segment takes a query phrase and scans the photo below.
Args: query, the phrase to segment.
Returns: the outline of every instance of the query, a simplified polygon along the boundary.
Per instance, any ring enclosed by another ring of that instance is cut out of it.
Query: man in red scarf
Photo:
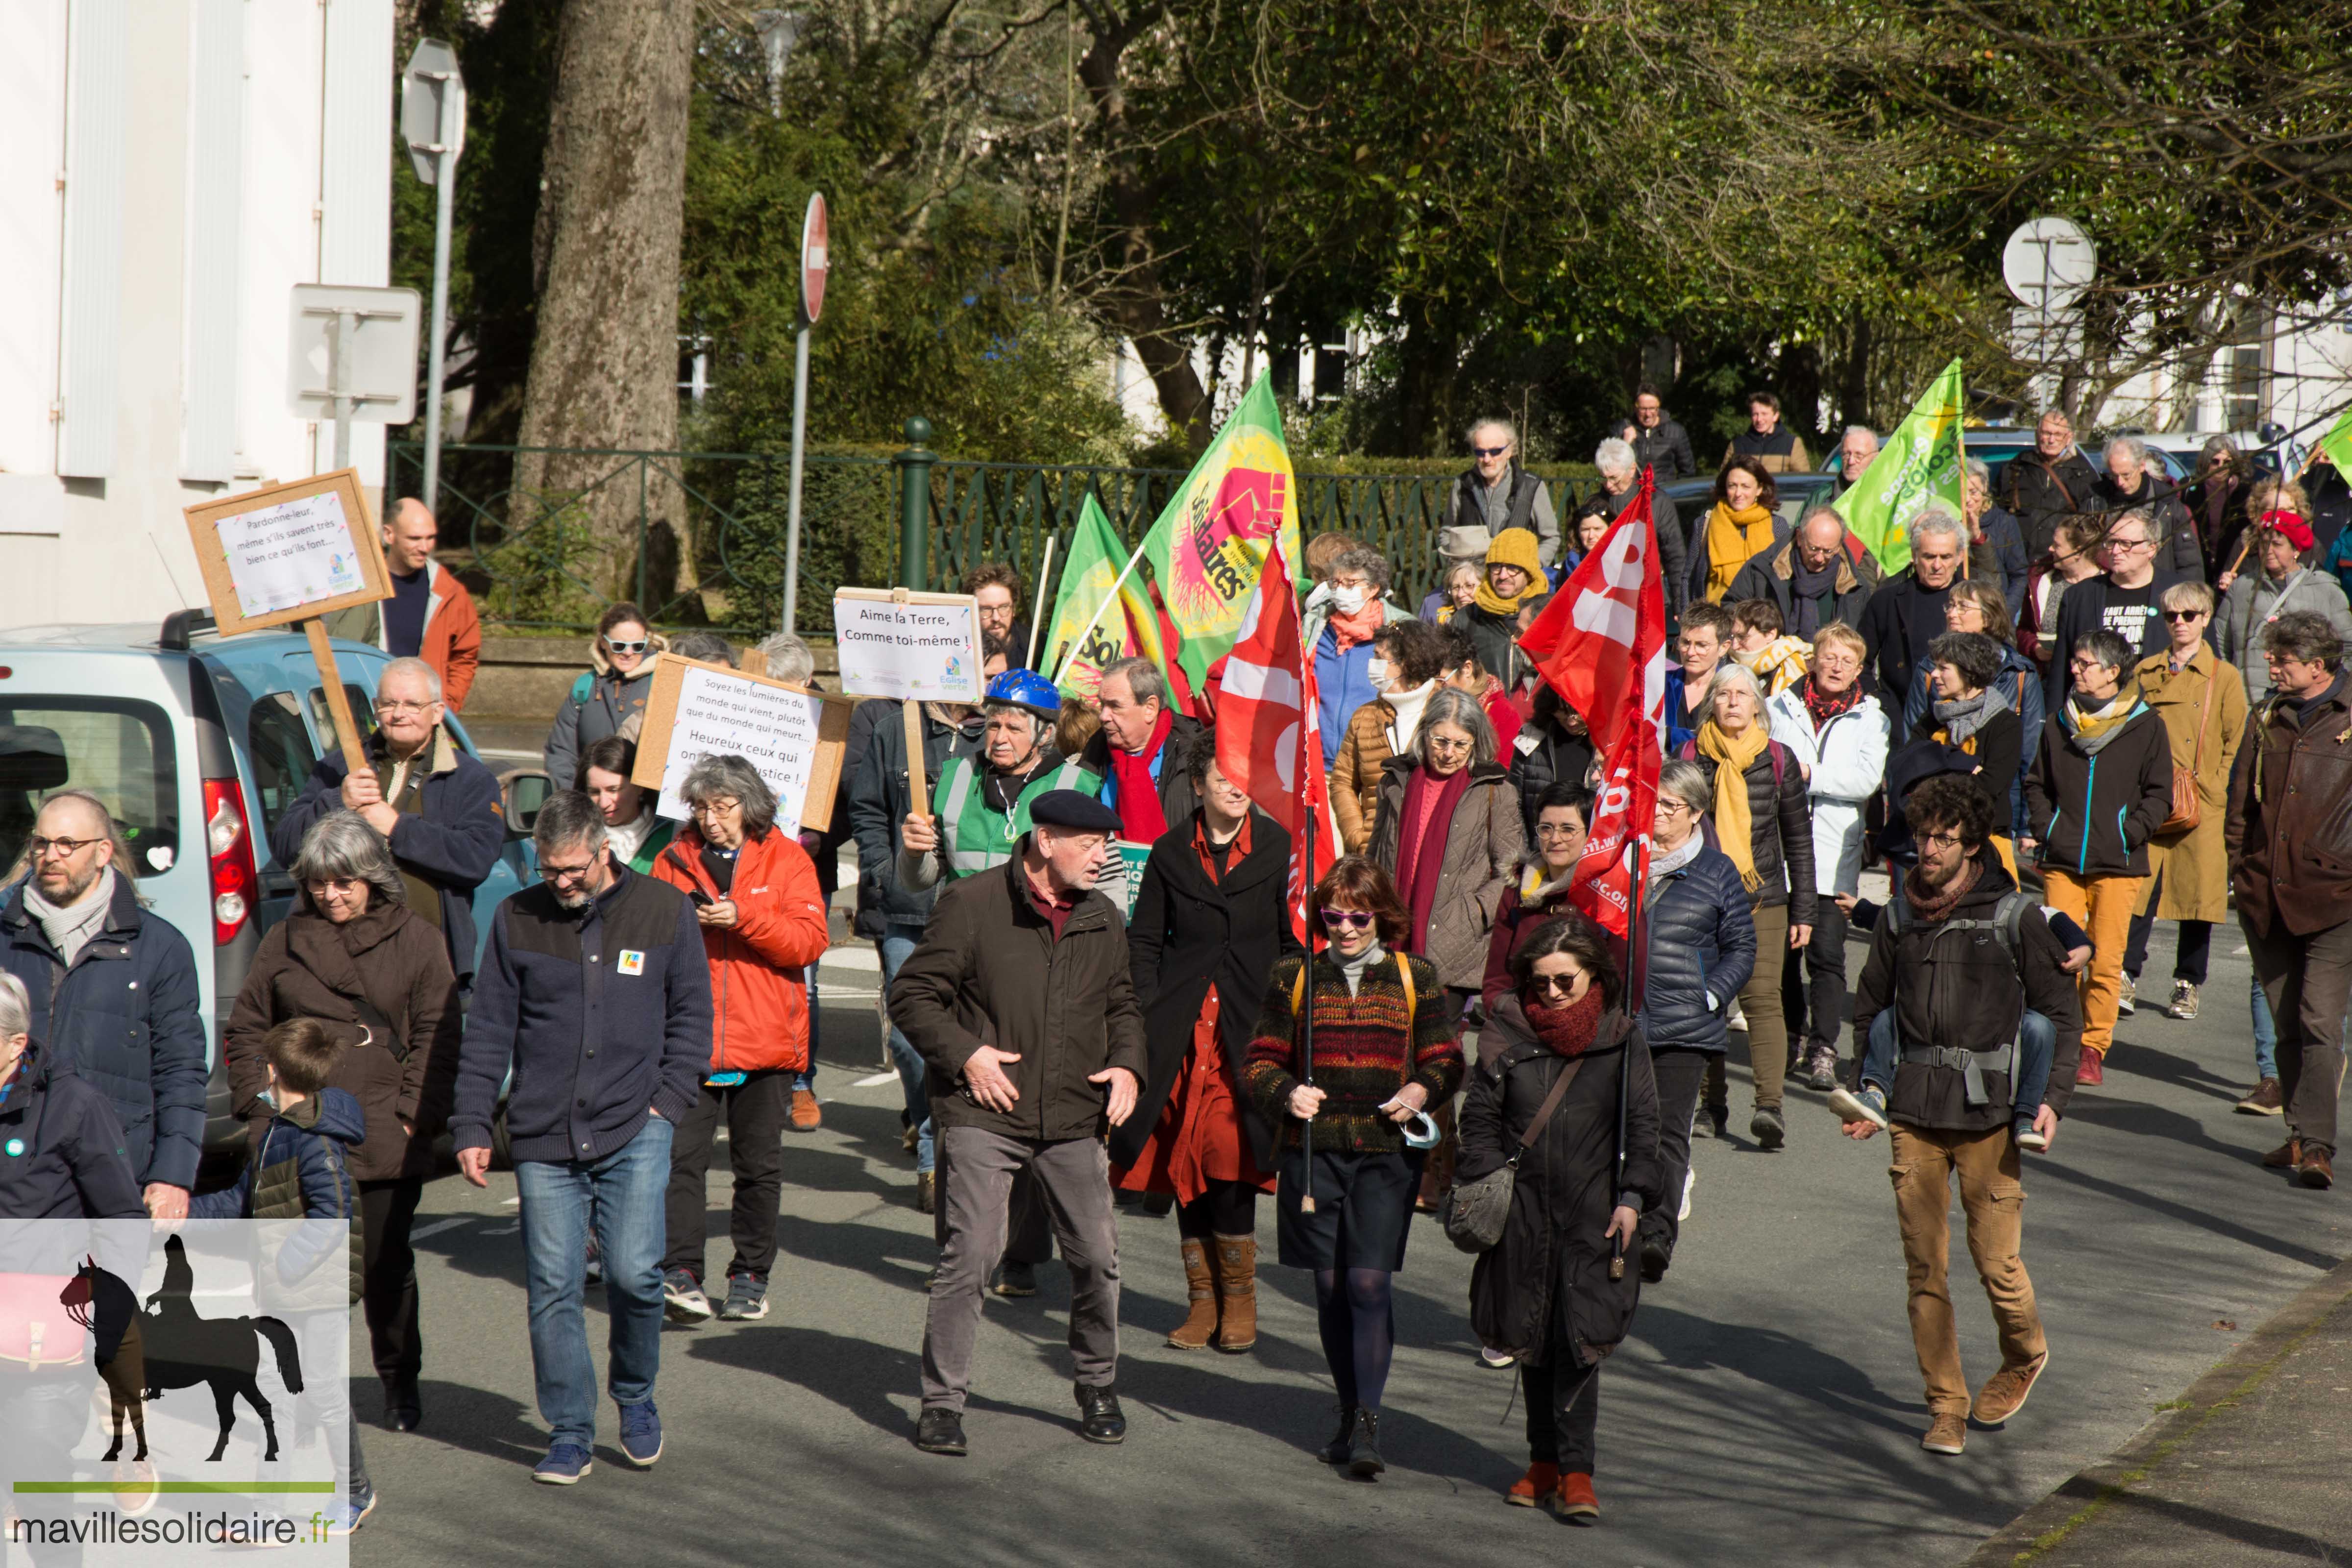
[[[1171,737],[1188,737],[1202,731],[1200,722],[1171,710],[1165,677],[1149,658],[1136,658],[1115,662],[1106,668],[1097,692],[1102,728],[1080,753],[1080,763],[1106,780],[1099,797],[1120,818],[1119,838],[1140,844],[1155,843],[1173,824],[1187,820],[1198,807],[1197,795],[1182,767],[1170,764]]]

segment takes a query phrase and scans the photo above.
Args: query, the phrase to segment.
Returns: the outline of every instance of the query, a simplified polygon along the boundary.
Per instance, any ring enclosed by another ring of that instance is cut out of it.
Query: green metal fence
[[[782,453],[709,453],[452,445],[444,446],[435,510],[441,527],[441,558],[469,583],[485,619],[515,628],[577,629],[592,624],[610,597],[626,592],[662,626],[707,626],[742,637],[775,629],[782,615],[790,458]],[[944,588],[980,561],[1011,562],[1025,575],[1032,595],[1049,537],[1059,564],[1089,494],[1130,546],[1140,539],[1185,477],[1181,469],[975,462],[940,458],[918,443],[894,454],[871,449],[811,451],[805,458],[797,630],[829,637],[834,588],[908,581],[902,538],[923,540],[919,578]],[[1440,574],[1436,546],[1455,484],[1452,475],[1306,472],[1297,474],[1303,536],[1337,529],[1362,539],[1394,563],[1398,601],[1416,606]],[[421,490],[423,445],[391,443],[386,502]],[[1549,479],[1556,513],[1566,519],[1579,497],[1574,480]],[[562,484],[518,482],[518,473],[561,466]]]

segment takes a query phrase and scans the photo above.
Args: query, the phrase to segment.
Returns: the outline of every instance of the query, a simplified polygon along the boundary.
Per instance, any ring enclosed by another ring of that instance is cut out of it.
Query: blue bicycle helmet
[[[1024,668],[1010,668],[992,679],[985,689],[984,700],[987,705],[1013,705],[1025,709],[1049,722],[1058,719],[1061,704],[1060,694],[1053,682],[1035,671]]]

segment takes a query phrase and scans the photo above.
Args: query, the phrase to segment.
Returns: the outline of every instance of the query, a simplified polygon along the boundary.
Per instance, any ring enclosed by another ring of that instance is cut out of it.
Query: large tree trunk
[[[520,439],[523,447],[669,449],[676,446],[677,328],[683,196],[695,34],[693,0],[568,0],[561,26],[560,58],[532,250],[540,298]],[[588,558],[573,566],[613,599],[645,594],[648,614],[663,614],[680,556],[677,493],[654,468],[642,479],[624,459],[524,454],[517,461],[511,527],[585,528]],[[543,561],[557,541],[541,534],[532,553]]]

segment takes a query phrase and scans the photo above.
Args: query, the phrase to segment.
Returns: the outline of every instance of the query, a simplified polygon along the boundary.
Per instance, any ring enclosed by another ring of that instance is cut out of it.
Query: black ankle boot
[[[382,1380],[384,1393],[384,1424],[390,1429],[402,1432],[416,1430],[421,1422],[421,1405],[418,1385],[414,1378],[388,1377]]]
[[[1318,1457],[1322,1462],[1336,1466],[1345,1464],[1350,1456],[1352,1436],[1357,1424],[1357,1406],[1342,1404],[1337,1406],[1339,1419],[1338,1429],[1331,1440],[1318,1450]]]
[[[1347,1454],[1348,1468],[1351,1474],[1360,1479],[1372,1479],[1386,1468],[1377,1446],[1379,1415],[1371,1409],[1359,1409],[1354,1435]]]

